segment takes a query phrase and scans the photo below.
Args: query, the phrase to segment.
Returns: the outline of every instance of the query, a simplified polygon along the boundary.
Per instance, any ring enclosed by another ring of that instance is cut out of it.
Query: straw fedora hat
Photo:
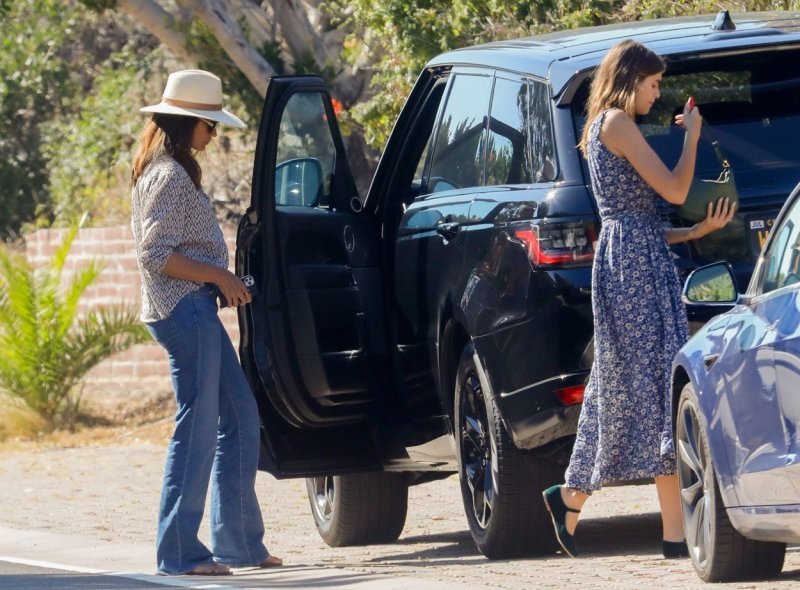
[[[243,129],[246,125],[237,117],[231,113],[222,109],[222,87],[220,79],[210,72],[199,70],[183,70],[170,74],[160,103],[139,109],[143,112],[196,117],[211,120]]]

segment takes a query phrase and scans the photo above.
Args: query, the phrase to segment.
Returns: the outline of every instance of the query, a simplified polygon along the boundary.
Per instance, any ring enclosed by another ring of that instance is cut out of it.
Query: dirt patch
[[[4,432],[0,432],[0,451],[11,451],[92,446],[140,444],[164,444],[172,434],[175,404],[171,393],[163,393],[148,398],[125,402],[87,404],[72,429],[57,429],[47,433],[44,421],[22,408],[9,407],[3,414],[9,416],[11,425]]]

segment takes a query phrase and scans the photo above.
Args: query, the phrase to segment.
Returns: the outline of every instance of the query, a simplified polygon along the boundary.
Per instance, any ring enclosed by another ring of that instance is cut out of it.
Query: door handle
[[[436,230],[438,234],[447,240],[452,240],[457,236],[460,226],[459,222],[448,222],[436,225]]]

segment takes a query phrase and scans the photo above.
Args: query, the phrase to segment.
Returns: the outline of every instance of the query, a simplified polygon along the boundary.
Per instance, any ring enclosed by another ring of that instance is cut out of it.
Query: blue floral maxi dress
[[[670,375],[673,358],[688,337],[686,313],[680,298],[680,282],[666,242],[663,225],[657,211],[658,195],[627,161],[609,151],[599,138],[604,112],[591,123],[587,153],[593,190],[598,204],[602,225],[596,248],[592,274],[592,305],[594,317],[594,360],[586,390],[573,452],[565,477],[567,487],[589,493],[612,481],[637,479],[672,474],[676,471],[671,414]]]

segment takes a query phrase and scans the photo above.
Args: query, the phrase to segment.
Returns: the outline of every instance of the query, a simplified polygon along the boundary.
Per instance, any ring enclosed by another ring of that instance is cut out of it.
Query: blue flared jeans
[[[256,402],[247,382],[231,342],[218,317],[214,289],[205,286],[183,297],[168,318],[146,324],[150,334],[167,350],[177,408],[174,433],[168,446],[158,520],[157,543],[158,572],[174,575],[187,573],[199,565],[214,562],[235,566],[258,565],[270,555],[263,544],[264,526],[255,491],[255,482],[259,452],[259,416]],[[198,539],[198,531],[204,512],[209,480],[211,484],[211,550]]]

